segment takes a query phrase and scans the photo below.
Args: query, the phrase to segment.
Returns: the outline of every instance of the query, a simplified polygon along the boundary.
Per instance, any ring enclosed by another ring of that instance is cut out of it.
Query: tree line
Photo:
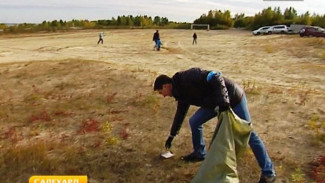
[[[36,32],[45,31],[50,32],[63,31],[77,29],[93,29],[112,28],[112,29],[125,28],[176,28],[183,29],[190,28],[190,23],[181,23],[169,21],[168,18],[164,17],[156,16],[152,18],[152,17],[146,15],[142,16],[135,16],[129,15],[127,16],[123,15],[116,18],[101,20],[90,21],[88,20],[76,20],[74,19],[70,21],[57,20],[49,21],[44,21],[39,24],[25,23],[9,26],[5,24],[0,24],[0,35],[1,33],[1,29],[3,33],[9,33],[32,32]]]
[[[211,10],[206,14],[201,15],[201,17],[195,20],[194,23],[199,24],[209,24],[211,29],[223,29],[235,27],[236,28],[244,28],[252,30],[263,26],[272,25],[282,24],[286,25],[297,24],[310,25],[314,26],[325,27],[325,15],[319,15],[315,14],[311,15],[308,11],[304,14],[298,15],[296,10],[292,7],[286,8],[282,14],[282,12],[279,7],[273,8],[269,7],[254,15],[256,16],[245,16],[245,14],[236,14],[232,18],[229,10],[222,11],[220,10]]]
[[[153,17],[145,15],[137,16],[128,15],[128,16],[123,15],[116,18],[92,21],[86,20],[77,20],[65,21],[61,20],[45,21],[39,24],[24,23],[11,26],[0,23],[0,33],[40,32],[41,31],[53,32],[58,31],[63,31],[77,29],[90,29],[113,28],[156,28],[163,29],[161,28],[180,29],[189,29],[192,23],[181,23],[169,21],[167,17],[163,17],[157,16]],[[298,15],[296,10],[292,7],[286,8],[283,13],[278,6],[272,9],[273,8],[269,7],[252,16],[247,16],[243,13],[232,16],[229,10],[222,11],[220,10],[210,10],[208,14],[204,14],[194,21],[195,24],[209,24],[211,29],[226,29],[234,27],[237,28],[243,28],[251,30],[263,26],[270,25],[283,24],[287,25],[294,24],[301,24],[325,27],[325,15],[319,15],[315,14],[311,15],[308,11],[304,14]]]

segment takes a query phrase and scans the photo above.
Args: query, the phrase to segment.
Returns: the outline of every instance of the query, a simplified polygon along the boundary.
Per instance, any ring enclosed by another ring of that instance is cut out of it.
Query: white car
[[[288,33],[288,31],[289,31],[287,26],[285,25],[273,25],[275,26],[271,26],[267,31],[267,34],[280,33]]]
[[[267,34],[267,30],[271,27],[269,26],[263,26],[265,27],[260,27],[259,29],[252,31],[253,35]]]

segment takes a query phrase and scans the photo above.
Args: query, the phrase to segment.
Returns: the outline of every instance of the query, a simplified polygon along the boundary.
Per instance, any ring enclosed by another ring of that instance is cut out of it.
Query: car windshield
[[[324,29],[320,27],[315,26],[313,27],[309,27],[310,30],[320,32],[325,32],[325,29]]]

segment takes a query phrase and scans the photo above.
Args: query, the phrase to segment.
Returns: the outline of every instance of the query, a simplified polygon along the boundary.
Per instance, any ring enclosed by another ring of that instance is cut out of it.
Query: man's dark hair
[[[169,76],[165,75],[159,75],[156,79],[154,83],[154,91],[162,89],[163,85],[166,84],[172,83],[172,80]]]

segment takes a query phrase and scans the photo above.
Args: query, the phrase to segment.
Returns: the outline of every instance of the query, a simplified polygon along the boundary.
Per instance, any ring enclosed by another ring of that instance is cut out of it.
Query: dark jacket
[[[153,41],[159,40],[160,38],[158,31],[156,31],[153,36]]]
[[[204,70],[199,69],[201,68],[193,68],[188,70],[176,73],[172,78],[172,93],[174,98],[178,101],[177,108],[173,123],[171,130],[171,135],[175,136],[178,132],[181,126],[186,115],[190,105],[194,105],[199,106],[205,108],[213,109],[217,106],[226,106],[234,107],[239,104],[242,98],[244,91],[240,86],[230,80],[226,78],[221,75],[217,75],[208,82],[207,77],[210,71]]]

